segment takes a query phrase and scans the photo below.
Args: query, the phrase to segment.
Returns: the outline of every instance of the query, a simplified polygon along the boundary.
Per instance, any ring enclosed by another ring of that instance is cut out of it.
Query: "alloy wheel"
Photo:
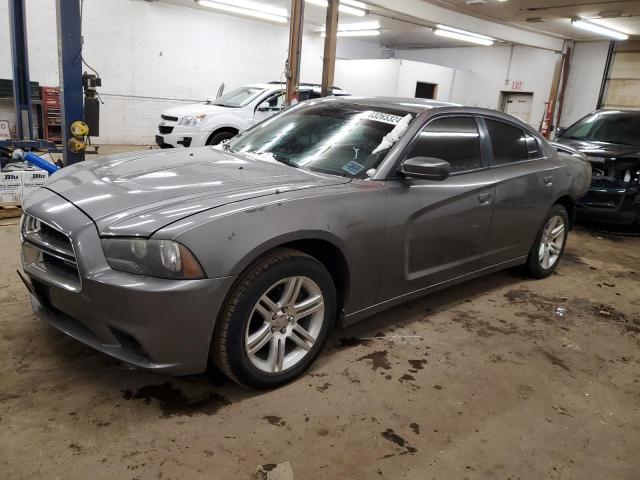
[[[566,227],[563,218],[559,215],[554,215],[547,223],[543,231],[540,243],[538,255],[541,266],[546,270],[550,269],[558,260],[562,250],[566,233]]]
[[[305,276],[292,276],[280,280],[266,290],[253,307],[245,332],[245,350],[252,365],[259,370],[266,373],[280,373],[298,364],[312,349],[322,328],[325,316],[324,299],[320,287],[311,279]]]

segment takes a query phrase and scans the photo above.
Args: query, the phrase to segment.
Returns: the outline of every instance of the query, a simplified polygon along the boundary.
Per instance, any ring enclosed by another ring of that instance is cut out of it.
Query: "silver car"
[[[60,330],[109,355],[138,366],[177,375],[199,373],[214,364],[235,381],[250,388],[274,388],[300,375],[317,358],[334,324],[347,325],[405,301],[504,268],[521,266],[536,279],[548,276],[558,266],[572,221],[576,200],[587,190],[592,176],[587,161],[555,151],[537,132],[513,117],[498,112],[414,99],[329,98],[301,103],[249,129],[224,145],[197,149],[147,152],[115,156],[68,167],[53,175],[45,187],[26,199],[21,227],[23,267],[35,312]]]

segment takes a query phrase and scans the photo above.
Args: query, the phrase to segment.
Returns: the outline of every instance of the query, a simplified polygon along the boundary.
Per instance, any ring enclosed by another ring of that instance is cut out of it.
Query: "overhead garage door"
[[[640,42],[624,42],[616,45],[605,87],[604,104],[605,107],[615,107],[640,108]]]

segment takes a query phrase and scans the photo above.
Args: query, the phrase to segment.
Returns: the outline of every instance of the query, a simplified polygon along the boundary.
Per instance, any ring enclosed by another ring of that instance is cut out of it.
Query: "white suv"
[[[214,100],[203,103],[186,105],[170,108],[162,113],[156,136],[156,144],[162,148],[187,147],[214,145],[232,137],[238,133],[278,112],[284,108],[284,85],[278,81],[264,84],[254,84],[238,88],[227,93]],[[320,86],[313,84],[300,84],[298,102],[320,97]],[[332,93],[337,96],[344,96],[349,94],[335,87]]]

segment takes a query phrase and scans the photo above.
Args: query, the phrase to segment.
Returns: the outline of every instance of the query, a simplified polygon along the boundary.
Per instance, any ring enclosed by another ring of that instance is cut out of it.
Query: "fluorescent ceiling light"
[[[356,16],[365,16],[367,11],[363,10],[367,7],[363,2],[352,0],[342,0],[339,5],[339,11],[346,14],[350,14]],[[328,5],[327,0],[304,0],[308,3],[326,8]]]
[[[375,36],[380,35],[380,30],[354,30],[352,31],[338,31],[336,35],[339,37],[354,37]],[[326,33],[322,32],[320,37],[326,37]]]
[[[619,40],[627,40],[629,37],[629,35],[619,31],[606,27],[584,20],[580,19],[576,19],[571,21],[572,25],[578,28],[580,28],[591,32],[596,33]]]
[[[438,29],[445,30],[457,33],[463,35],[479,38],[487,40],[495,41],[496,39],[491,37],[471,32],[456,28],[438,24],[436,27]]]
[[[366,4],[360,1],[354,0],[340,0],[340,3],[363,9],[367,8]]]
[[[254,17],[280,23],[286,23],[288,20],[288,13],[286,9],[271,6],[247,0],[198,0],[197,2],[199,5],[227,12],[242,15]]]
[[[494,42],[491,40],[482,39],[477,37],[470,36],[446,30],[436,29],[434,32],[435,35],[441,36],[454,39],[468,42],[480,45],[487,46],[491,46]]]

